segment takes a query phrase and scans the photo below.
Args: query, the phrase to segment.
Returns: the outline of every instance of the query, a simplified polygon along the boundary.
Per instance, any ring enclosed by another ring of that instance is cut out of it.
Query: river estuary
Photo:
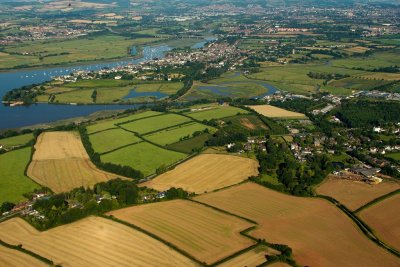
[[[98,111],[113,110],[119,110],[137,107],[138,105],[68,105],[42,104],[35,104],[27,106],[21,106],[11,107],[0,104],[0,130],[24,127],[38,124],[42,124],[78,117],[86,116]],[[136,64],[148,61],[155,58],[163,58],[166,52],[172,50],[172,47],[165,45],[160,45],[156,46],[148,46],[144,47],[142,57],[135,59],[126,59],[118,61],[106,62],[90,64],[79,64],[71,66],[30,69],[19,70],[7,72],[0,72],[0,98],[8,91],[27,85],[36,84],[48,81],[55,76],[67,75],[72,72],[81,70],[92,71],[100,70],[103,68],[112,68],[129,64]],[[213,39],[207,38],[192,46],[192,48],[202,48],[208,41]],[[272,87],[268,93],[269,94],[275,91]],[[165,96],[154,96],[160,98]],[[135,94],[134,90],[131,94]]]

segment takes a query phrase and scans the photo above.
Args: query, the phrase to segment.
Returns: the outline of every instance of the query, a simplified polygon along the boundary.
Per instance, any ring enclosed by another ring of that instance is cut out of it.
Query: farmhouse
[[[378,168],[354,168],[350,169],[350,171],[356,174],[358,174],[364,176],[366,178],[373,178],[376,174],[380,172],[380,169]]]
[[[378,184],[382,182],[383,181],[382,179],[375,176],[376,174],[380,172],[380,169],[378,168],[354,168],[350,169],[350,171],[356,174],[360,175],[366,179],[364,181],[370,184]]]

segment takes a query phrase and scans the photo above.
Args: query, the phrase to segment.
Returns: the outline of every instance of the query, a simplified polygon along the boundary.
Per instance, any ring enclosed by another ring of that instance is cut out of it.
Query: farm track
[[[326,199],[337,207],[352,220],[366,237],[379,246],[383,248],[392,254],[400,258],[400,252],[388,245],[382,241],[374,234],[372,229],[365,223],[354,213],[345,206],[335,199],[331,197],[323,196],[319,195],[318,198]]]
[[[396,257],[370,242],[359,229],[359,225],[353,225],[351,219],[340,220],[342,211],[326,201],[309,198],[301,198],[283,194],[252,183],[245,183],[238,186],[211,193],[198,196],[194,200],[216,207],[222,211],[226,211],[240,216],[245,219],[250,218],[258,223],[257,228],[249,231],[252,237],[258,239],[266,239],[275,243],[287,243],[293,250],[294,258],[300,265],[334,266],[332,262],[338,263],[342,262],[364,264],[364,266],[376,266],[377,261],[388,266],[397,266]],[[344,254],[337,246],[342,241],[348,248]],[[296,218],[296,225],[291,224],[291,218]],[[360,248],[360,246],[367,248],[369,252]],[[338,232],[338,226],[343,230]],[[295,227],[299,224],[303,227]],[[308,239],[306,243],[303,238]],[[260,203],[269,203],[264,205]]]

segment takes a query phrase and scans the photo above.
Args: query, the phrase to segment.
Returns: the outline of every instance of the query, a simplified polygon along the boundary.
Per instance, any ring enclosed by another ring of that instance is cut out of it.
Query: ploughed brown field
[[[274,106],[268,105],[255,105],[253,106],[247,106],[252,109],[258,113],[267,117],[274,118],[300,118],[306,118],[305,114],[294,112],[280,108]]]
[[[202,262],[213,263],[232,254],[254,244],[252,240],[241,235],[240,232],[254,225],[235,216],[231,216],[208,207],[190,201],[182,200],[175,200],[166,202],[156,203],[131,207],[110,212],[108,215],[112,215],[121,220],[137,226],[180,248]]]
[[[45,132],[40,135],[35,146],[35,152],[31,164],[29,165],[27,175],[38,183],[51,189],[56,193],[68,191],[81,186],[86,187],[90,187],[97,183],[117,178],[117,175],[98,170],[94,164],[90,160],[84,148],[79,136],[76,132]]]
[[[64,267],[73,266],[168,266],[196,266],[192,261],[158,241],[146,235],[127,226],[112,221],[107,219],[96,217],[90,217],[74,223],[54,228],[44,232],[39,232],[23,220],[19,218],[15,218],[4,222],[0,224],[0,239],[8,243],[15,245],[22,244],[23,248],[27,249],[47,258]]]
[[[44,267],[48,266],[48,265],[33,257],[22,252],[12,249],[10,249],[0,245],[0,266],[9,267]]]
[[[378,236],[382,238],[384,242],[393,247],[400,252],[400,194],[396,194],[373,205],[365,209],[360,212],[360,216],[374,231]]]
[[[258,165],[257,161],[251,159],[229,155],[206,154],[202,154],[179,165],[174,169],[163,174],[150,181],[141,184],[141,186],[146,186],[161,191],[165,191],[172,187],[182,188],[187,191],[194,192],[198,194],[211,191],[239,183],[249,178],[249,177],[258,175]]]
[[[392,181],[385,180],[379,184],[375,185],[370,185],[360,181],[354,181],[332,177],[329,177],[326,181],[321,184],[316,190],[318,194],[323,195],[329,196],[334,198],[343,204],[351,210],[355,210],[375,199],[379,197],[387,194],[396,190],[400,188],[400,183]]]
[[[259,227],[250,233],[254,237],[263,238],[272,243],[286,244],[292,248],[294,257],[298,264],[312,266],[399,266],[398,258],[381,248],[365,237],[352,221],[336,207],[323,199],[302,198],[291,196],[277,192],[253,183],[247,183],[220,191],[195,197],[196,200],[253,220],[259,223]]]

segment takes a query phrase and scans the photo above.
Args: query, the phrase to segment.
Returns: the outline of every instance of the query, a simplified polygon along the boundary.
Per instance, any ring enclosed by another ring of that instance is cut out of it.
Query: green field
[[[46,41],[31,41],[16,45],[9,46],[0,55],[0,69],[5,69],[17,67],[48,65],[85,61],[102,60],[129,56],[129,48],[133,46],[140,46],[161,40],[158,38],[140,38],[132,39],[120,36],[112,35],[99,35],[75,39],[55,41],[56,40]]]
[[[108,79],[95,79],[93,80],[81,80],[74,83],[68,83],[63,85],[63,86],[75,89],[81,89],[88,88],[86,89],[101,88],[118,87],[122,87],[127,85],[131,85],[134,83],[131,81],[122,80]]]
[[[302,65],[292,64],[293,65],[277,66],[272,66],[263,68],[257,73],[248,76],[255,79],[265,80],[279,89],[300,94],[308,94],[316,92],[316,85],[321,86],[320,91],[327,91],[336,94],[350,94],[341,88],[336,89],[332,86],[327,86],[323,85],[324,79],[315,79],[311,78],[307,75],[309,72],[324,73],[330,74],[331,73],[346,75],[362,75],[368,72],[339,67],[324,65],[314,65],[310,64],[306,65]]]
[[[31,147],[25,148],[13,151],[0,155],[0,204],[6,201],[12,202],[16,202],[24,200],[23,194],[33,191],[36,188],[41,188],[37,184],[24,175],[24,171],[29,163],[31,154]]]
[[[400,161],[400,152],[396,152],[398,153],[389,153],[385,155],[385,157],[393,159],[397,161]]]
[[[263,81],[251,79],[248,78],[239,72],[229,72],[224,74],[219,78],[211,80],[206,83],[198,82],[194,83],[193,87],[188,93],[183,96],[183,99],[189,100],[202,99],[207,99],[214,100],[221,97],[242,98],[250,98],[259,96],[264,95],[268,92],[268,85]]]
[[[174,94],[183,87],[183,83],[179,82],[166,82],[162,83],[147,83],[135,85],[136,91],[139,92],[159,92],[164,93],[169,95]]]
[[[248,112],[239,108],[228,106],[213,106],[208,109],[201,110],[197,111],[192,111],[184,114],[200,121],[207,120],[215,119],[219,119],[236,115],[239,113],[244,114],[248,113]]]
[[[332,65],[336,67],[349,68],[347,69],[358,68],[363,68],[368,70],[381,67],[387,67],[397,65],[400,60],[400,54],[395,52],[382,52],[380,53],[376,53],[368,57],[355,57],[343,59],[332,61]]]
[[[93,134],[89,136],[90,140],[94,150],[98,153],[102,153],[110,151],[124,146],[142,141],[143,140],[136,136],[132,133],[118,128],[119,129],[112,129]]]
[[[111,153],[107,154],[101,156],[101,161],[113,163],[131,167],[142,172],[146,176],[155,173],[157,168],[170,165],[186,157],[186,154],[181,153],[164,149],[153,145],[146,142],[141,143],[123,148]]]
[[[179,141],[185,137],[192,137],[192,133],[199,131],[203,131],[208,128],[209,132],[213,132],[214,128],[198,123],[193,122],[164,130],[159,132],[151,133],[153,134],[143,136],[144,139],[163,146],[168,145],[175,143]]]
[[[182,124],[190,121],[190,119],[186,117],[174,114],[165,114],[167,115],[158,116],[150,118],[139,120],[126,124],[121,125],[122,128],[141,134],[149,133],[155,131],[180,124]]]
[[[161,113],[153,111],[146,111],[144,112],[136,113],[132,115],[123,117],[116,119],[110,119],[93,124],[87,127],[87,130],[88,134],[92,134],[101,131],[109,129],[116,128],[115,124],[123,123],[129,121],[136,120],[148,117],[160,115]]]
[[[32,140],[33,140],[33,134],[28,134],[20,135],[16,136],[2,139],[0,139],[0,146],[3,145],[6,149],[11,147],[24,145],[28,143]]]
[[[160,82],[139,84],[138,81],[104,80],[89,80],[79,81],[75,83],[70,83],[58,85],[52,85],[47,87],[44,95],[39,95],[37,98],[39,102],[48,102],[50,94],[56,97],[51,101],[58,103],[77,103],[82,104],[93,103],[92,95],[95,88],[97,92],[96,103],[111,103],[127,101],[132,102],[148,102],[153,100],[150,96],[136,97],[127,99],[123,99],[134,89],[138,92],[160,92],[169,95],[174,94],[182,88],[183,84],[179,82]]]
[[[206,142],[211,136],[210,134],[202,134],[185,140],[166,146],[167,150],[168,149],[188,154],[192,153],[194,150],[198,150],[204,147],[204,146]]]
[[[364,79],[349,77],[350,78],[345,78],[340,80],[334,81],[329,83],[330,86],[338,87],[342,87],[350,89],[361,90],[369,90],[379,86],[382,86],[388,83],[387,81],[377,80],[372,80]]]

